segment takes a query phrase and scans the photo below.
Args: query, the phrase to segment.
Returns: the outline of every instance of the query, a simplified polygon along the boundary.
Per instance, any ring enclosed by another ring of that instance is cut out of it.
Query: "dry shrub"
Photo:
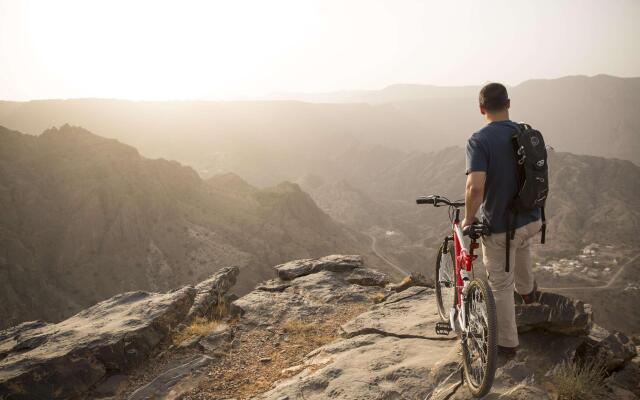
[[[283,330],[287,335],[290,341],[301,344],[304,343],[313,347],[318,347],[326,344],[334,340],[338,336],[333,332],[326,332],[326,323],[310,323],[300,320],[287,320],[283,326]]]
[[[198,336],[202,336],[207,335],[215,331],[219,324],[219,321],[215,320],[208,320],[208,319],[199,317],[194,320],[191,324],[181,331],[176,334],[173,338],[173,343],[177,345],[183,342],[188,339]]]
[[[375,293],[374,293],[369,296],[372,301],[377,304],[383,302],[386,298],[386,297],[384,292],[377,292]]]
[[[211,319],[216,320],[220,320],[228,316],[229,310],[229,308],[225,301],[225,300],[224,296],[220,295],[218,295],[218,300],[215,306],[212,308],[211,313]]]
[[[563,362],[557,369],[553,377],[553,384],[560,400],[594,400],[602,398],[603,394],[604,380],[607,372],[602,364],[597,362]]]

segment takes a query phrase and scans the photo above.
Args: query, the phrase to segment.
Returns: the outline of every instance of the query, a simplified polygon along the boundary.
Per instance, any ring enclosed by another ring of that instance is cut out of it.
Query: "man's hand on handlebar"
[[[461,223],[461,228],[463,228],[470,225],[476,224],[480,222],[478,219],[479,218],[474,217],[472,218],[474,219],[470,220],[465,217]]]

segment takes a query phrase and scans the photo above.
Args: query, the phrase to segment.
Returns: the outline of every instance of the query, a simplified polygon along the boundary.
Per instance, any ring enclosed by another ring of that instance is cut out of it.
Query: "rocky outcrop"
[[[234,282],[238,272],[237,268],[225,268],[206,281],[195,287],[188,286],[166,293],[131,292],[118,295],[97,304],[60,323],[52,324],[39,321],[28,322],[0,332],[0,399],[56,399],[81,397],[91,388],[110,376],[128,371],[140,365],[171,332],[179,324],[193,318],[207,314],[218,296],[224,294]]]
[[[362,256],[331,255],[317,259],[307,259],[294,261],[274,267],[280,278],[270,280],[258,285],[255,290],[235,301],[233,305],[243,310],[243,324],[259,326],[268,326],[292,318],[302,319],[321,314],[329,314],[335,312],[336,304],[364,302],[372,304],[371,294],[380,292],[389,279],[386,274],[363,267]]]
[[[343,272],[349,271],[363,266],[362,257],[357,255],[332,255],[316,259],[305,259],[288,262],[274,267],[276,269],[278,277],[283,280],[291,280],[306,275],[322,271]]]
[[[635,343],[622,332],[610,332],[603,328],[595,325],[590,331],[586,339],[576,351],[576,358],[601,364],[607,371],[613,371],[618,369],[624,365],[626,361],[630,360],[637,355]]]
[[[185,400],[215,398],[271,400],[318,399],[471,399],[461,375],[460,342],[455,334],[436,336],[434,328],[439,319],[434,289],[424,286],[410,286],[397,293],[386,275],[367,268],[361,257],[336,255],[302,260],[275,266],[280,277],[263,282],[251,292],[226,306],[238,310],[234,317],[215,322],[207,331],[197,331],[181,342],[167,343],[166,338],[176,327],[195,326],[221,304],[239,271],[228,267],[195,287],[189,286],[165,294],[132,292],[107,300],[59,324],[31,322],[0,332],[0,399],[110,397],[132,399],[179,398]],[[637,355],[638,342],[619,332],[610,332],[592,323],[590,305],[557,294],[543,293],[539,303],[517,306],[521,345],[513,359],[499,358],[494,385],[488,399],[555,399],[554,373],[565,363],[597,362],[608,373],[603,388],[613,397],[635,399],[640,395],[640,359]]]
[[[554,293],[542,293],[538,302],[530,304],[520,304],[516,305],[516,319],[518,327],[518,331],[521,333],[536,329],[543,329],[552,332],[571,335],[583,334],[587,334],[592,324],[592,313],[591,306],[580,300],[573,299]]]
[[[307,354],[296,369],[296,375],[280,380],[268,391],[259,396],[260,400],[307,399],[358,399],[367,398],[390,399],[468,399],[472,397],[462,381],[459,341],[455,335],[439,336],[435,334],[434,327],[439,318],[433,289],[422,286],[409,287],[398,293],[394,293],[395,286],[388,285],[387,299],[340,326],[343,339],[318,348]],[[610,392],[629,393],[630,382],[640,377],[640,373],[629,360],[637,354],[632,341],[620,332],[611,333],[592,324],[591,306],[580,301],[550,293],[543,293],[540,303],[518,306],[517,311],[521,344],[516,356],[512,360],[500,359],[492,392],[488,399],[551,399],[555,395],[547,389],[556,368],[564,362],[581,362],[598,358],[604,361],[610,374],[623,374],[607,387]]]
[[[221,269],[208,279],[200,283],[195,286],[196,294],[193,304],[183,321],[184,325],[192,322],[195,318],[209,316],[214,307],[225,303],[224,297],[227,292],[236,282],[239,271],[238,267],[226,267]]]

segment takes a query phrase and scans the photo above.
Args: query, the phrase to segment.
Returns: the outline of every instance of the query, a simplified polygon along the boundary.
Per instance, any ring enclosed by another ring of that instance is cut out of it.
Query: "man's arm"
[[[486,172],[482,171],[472,171],[467,176],[465,195],[465,217],[462,223],[462,227],[470,225],[474,222],[476,214],[483,201],[486,177]]]

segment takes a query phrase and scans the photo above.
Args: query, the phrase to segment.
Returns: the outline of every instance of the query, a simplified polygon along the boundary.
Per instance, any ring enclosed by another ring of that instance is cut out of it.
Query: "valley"
[[[5,294],[9,300],[1,311],[12,322],[47,316],[55,321],[116,292],[129,289],[160,289],[197,280],[223,266],[237,265],[251,272],[236,287],[241,294],[266,275],[263,268],[283,260],[339,252],[365,254],[372,265],[398,278],[414,270],[432,278],[435,255],[449,224],[446,209],[416,206],[414,199],[419,195],[438,194],[460,199],[464,191],[464,141],[482,121],[460,102],[474,103],[476,87],[454,89],[405,85],[356,95],[353,104],[331,96],[317,103],[300,102],[301,98],[248,102],[135,102],[93,99],[0,102],[0,124],[32,135],[4,133],[1,183],[5,209],[2,221]],[[550,147],[551,190],[548,205],[548,244],[533,246],[539,285],[577,291],[603,286],[633,255],[640,230],[640,187],[629,183],[640,181],[638,115],[614,104],[636,101],[638,79],[597,76],[530,81],[513,88],[515,118],[524,118],[542,130]],[[580,104],[560,115],[539,99],[544,91],[563,92],[562,99]],[[598,289],[620,299],[634,293],[640,279],[629,273],[627,286],[615,291],[614,286]],[[614,328],[622,326],[638,332],[638,319],[606,317]],[[621,123],[615,132],[606,130],[599,121],[604,110]],[[67,125],[40,133],[47,128],[67,123],[84,127],[90,133]],[[575,102],[587,92],[594,94],[588,103]],[[458,119],[442,107],[462,110]],[[577,114],[584,117],[575,125]]]

